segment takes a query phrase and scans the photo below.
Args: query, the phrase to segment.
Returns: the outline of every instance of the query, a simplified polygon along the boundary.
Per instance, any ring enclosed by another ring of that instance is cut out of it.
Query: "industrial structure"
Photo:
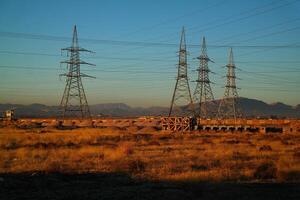
[[[178,71],[177,75],[175,88],[174,90],[170,108],[169,113],[169,117],[174,116],[194,116],[195,112],[189,84],[187,68],[187,58],[186,43],[184,26],[182,29],[180,43],[179,54]]]
[[[3,114],[3,120],[10,121],[11,121],[15,119],[15,114],[14,116],[15,112],[14,110],[6,110]]]
[[[198,104],[199,108],[198,112],[195,112],[192,98],[191,98],[187,72],[186,46],[184,29],[183,28],[181,36],[179,56],[178,75],[170,109],[169,116],[161,118],[162,128],[166,130],[179,131],[196,130],[201,130],[207,127],[202,123],[206,119],[216,118],[224,120],[225,119],[233,120],[235,123],[237,119],[241,117],[240,107],[238,105],[238,96],[236,84],[235,67],[232,48],[230,48],[229,55],[229,61],[227,65],[227,76],[226,74],[227,81],[225,87],[224,97],[221,100],[219,104],[217,114],[215,111],[216,105],[210,84],[209,73],[211,72],[208,66],[208,62],[211,61],[207,55],[207,53],[205,37],[204,36],[202,42],[201,55],[197,58],[201,61],[198,70],[198,76],[197,83],[193,97],[194,97],[194,102]],[[185,112],[189,106],[193,109],[193,115],[186,115]],[[180,106],[176,103],[180,98],[186,100],[186,104]],[[225,124],[225,128],[229,128],[233,126],[236,128],[238,127],[236,123]],[[175,106],[180,111],[178,115],[173,114]],[[246,128],[240,124],[239,127]],[[214,125],[220,124],[219,122]]]
[[[63,48],[62,51],[67,51],[67,55],[70,56],[69,60],[63,61],[62,60],[61,64],[67,64],[68,72],[60,75],[66,77],[66,84],[60,105],[62,113],[61,115],[63,119],[66,118],[90,118],[91,116],[87,100],[83,86],[82,81],[82,77],[96,78],[85,74],[81,72],[80,67],[81,64],[91,65],[95,66],[96,65],[85,62],[80,59],[80,52],[88,52],[92,53],[92,51],[79,47],[76,26],[74,26],[72,43],[71,47]]]
[[[236,119],[241,117],[240,105],[239,107],[238,104],[238,95],[236,83],[236,78],[235,71],[236,65],[235,67],[233,56],[233,52],[232,48],[230,48],[229,53],[229,61],[227,65],[226,64],[227,70],[227,76],[226,74],[227,81],[225,87],[224,97],[221,100],[219,105],[217,118],[222,119],[232,119],[236,120]]]
[[[274,120],[266,119],[227,119],[223,120],[213,119],[201,119],[201,123],[196,126],[194,120],[188,121],[184,121],[190,118],[184,117],[172,117],[176,119],[173,124],[164,119],[168,119],[167,117],[163,118],[159,117],[153,117],[149,118],[114,118],[84,119],[66,119],[61,121],[54,119],[47,118],[23,119],[18,119],[17,124],[26,124],[30,127],[61,127],[61,126],[70,128],[83,127],[93,127],[97,128],[112,127],[120,127],[141,126],[146,126],[160,128],[163,130],[170,130],[176,132],[183,132],[193,130],[195,126],[199,131],[204,131],[209,133],[222,132],[254,133],[258,133],[262,134],[269,133],[291,133],[295,134],[300,132],[300,120],[292,119],[272,119]]]
[[[1,124],[29,124],[29,127],[67,127],[71,128],[82,127],[96,127],[127,126],[154,126],[163,130],[168,130],[176,132],[181,132],[195,130],[216,132],[220,131],[225,132],[231,132],[235,131],[239,132],[268,133],[274,132],[285,133],[298,133],[300,130],[300,121],[289,119],[284,120],[278,119],[243,119],[238,102],[238,95],[236,83],[235,66],[232,47],[229,51],[229,60],[227,66],[227,78],[224,95],[219,104],[217,114],[215,111],[217,107],[211,87],[211,82],[209,78],[210,70],[207,64],[211,61],[207,54],[205,36],[202,40],[201,54],[198,58],[200,62],[198,69],[198,77],[196,87],[192,97],[190,90],[188,75],[186,41],[184,28],[182,29],[180,41],[178,67],[176,82],[168,115],[164,117],[139,118],[125,119],[110,118],[92,119],[82,82],[82,77],[88,77],[95,78],[81,72],[80,68],[81,64],[94,65],[80,60],[80,52],[93,52],[86,49],[79,47],[76,26],[74,26],[72,42],[71,46],[63,49],[70,58],[60,63],[67,64],[68,72],[60,75],[66,77],[66,84],[60,105],[62,111],[61,116],[64,120],[52,119],[16,119],[14,116],[14,110],[7,110],[1,119]],[[199,106],[196,112],[194,103]]]
[[[197,82],[195,90],[193,96],[194,103],[199,105],[199,108],[197,112],[196,110],[196,116],[202,118],[210,118],[214,117],[216,113],[214,111],[215,105],[213,93],[211,87],[211,82],[209,78],[209,73],[211,72],[208,66],[208,62],[212,60],[207,55],[206,41],[204,36],[202,42],[201,54],[198,58],[200,62],[198,70],[197,68],[198,74],[198,79],[195,81]]]

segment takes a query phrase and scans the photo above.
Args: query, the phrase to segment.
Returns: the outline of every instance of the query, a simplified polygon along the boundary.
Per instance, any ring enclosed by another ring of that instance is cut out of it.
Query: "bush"
[[[227,139],[229,140],[225,140],[224,143],[231,144],[238,144],[241,142],[239,140],[235,139]]]
[[[10,141],[5,145],[5,147],[8,151],[9,150],[17,149],[19,146],[16,140],[14,139]]]
[[[259,150],[260,151],[272,151],[272,150],[271,146],[268,145],[264,145],[260,147]]]
[[[209,170],[209,167],[206,165],[191,165],[191,169],[194,171],[202,171]]]
[[[245,161],[249,161],[253,158],[250,156],[246,153],[242,153],[238,151],[233,151],[232,154],[232,160],[239,161],[237,160]]]
[[[154,141],[150,141],[148,144],[148,145],[159,146],[160,146],[160,143],[157,141],[153,140]]]
[[[134,150],[131,146],[127,145],[122,148],[124,148],[123,151],[126,156],[132,155],[134,152]]]
[[[296,152],[292,155],[296,158],[299,158],[300,160],[300,150],[299,152]]]
[[[49,163],[47,167],[47,170],[46,171],[51,173],[55,173],[62,172],[63,170],[63,168],[60,162],[58,161],[53,161]]]
[[[213,168],[217,168],[221,167],[221,162],[218,158],[217,160],[212,160],[210,164],[210,167]]]
[[[277,168],[273,162],[267,162],[260,164],[257,168],[254,173],[254,178],[259,179],[266,180],[271,179],[275,179],[277,176]]]
[[[143,160],[138,159],[136,160],[134,160],[128,161],[128,171],[131,173],[140,173],[145,171],[146,166],[145,162],[141,161]]]
[[[279,174],[279,178],[281,181],[285,181],[292,182],[296,181],[296,182],[300,180],[300,170],[290,170],[288,171],[280,171]]]

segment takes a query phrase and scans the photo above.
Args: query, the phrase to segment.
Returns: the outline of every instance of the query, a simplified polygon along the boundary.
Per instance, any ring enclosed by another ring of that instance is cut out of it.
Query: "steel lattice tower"
[[[174,91],[170,108],[169,113],[169,117],[173,115],[173,116],[184,115],[194,115],[194,110],[193,101],[191,96],[188,78],[187,67],[187,55],[186,46],[185,31],[183,26],[181,36],[179,52],[179,56],[178,71],[175,88]]]
[[[238,94],[235,79],[236,81],[235,69],[236,67],[234,63],[233,54],[232,48],[230,48],[229,57],[229,63],[226,65],[227,69],[227,82],[225,86],[225,91],[223,99],[221,99],[218,111],[218,118],[224,119],[229,118],[237,119],[235,118],[240,117],[241,117],[241,113],[239,112],[238,99]]]
[[[211,61],[207,54],[207,51],[205,37],[203,37],[201,50],[201,54],[198,58],[200,62],[198,70],[197,68],[198,74],[198,79],[195,81],[197,82],[195,90],[193,96],[194,103],[198,103],[199,105],[199,109],[197,113],[198,117],[205,118],[211,117],[216,114],[213,111],[215,106],[214,105],[214,98],[210,84],[211,82],[209,78],[209,73],[211,72],[208,66],[208,62]]]
[[[67,64],[68,72],[60,76],[66,76],[66,84],[60,105],[62,112],[62,117],[64,118],[68,117],[85,118],[89,118],[91,117],[89,108],[87,100],[83,86],[81,78],[84,77],[88,77],[95,78],[82,73],[81,74],[80,68],[80,64],[84,64],[96,66],[94,65],[80,60],[80,52],[93,52],[86,49],[79,47],[78,42],[77,31],[76,26],[74,26],[72,43],[71,47],[63,48],[62,51],[67,51],[67,55],[70,57],[69,60],[63,61],[62,60],[61,64]]]

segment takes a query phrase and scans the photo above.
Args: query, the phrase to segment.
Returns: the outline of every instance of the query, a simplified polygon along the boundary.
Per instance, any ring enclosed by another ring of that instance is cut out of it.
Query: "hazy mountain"
[[[300,117],[300,112],[298,111],[300,110],[295,107],[278,102],[276,103],[268,104],[262,101],[257,100],[253,99],[243,98],[239,98],[240,106],[243,112],[246,116],[257,117],[268,117],[273,116],[271,117],[276,117],[276,116],[281,118],[284,117]]]
[[[243,98],[239,98],[239,104],[241,109],[246,116],[251,117],[295,117],[300,118],[300,104],[294,107],[289,105],[284,104],[279,102],[271,104],[268,104],[262,101],[253,99]],[[93,116],[114,116],[118,117],[133,116],[143,116],[148,115],[152,116],[167,115],[169,110],[169,107],[158,107],[160,106],[146,108],[142,107],[132,107],[127,105],[123,103],[108,103],[106,104],[101,104],[91,105],[90,109]],[[41,104],[22,105],[20,104],[0,104],[0,112],[10,109],[15,109],[16,117],[54,117],[58,115],[58,106],[49,106]],[[215,100],[216,105],[214,109],[217,110],[218,105],[221,100]]]

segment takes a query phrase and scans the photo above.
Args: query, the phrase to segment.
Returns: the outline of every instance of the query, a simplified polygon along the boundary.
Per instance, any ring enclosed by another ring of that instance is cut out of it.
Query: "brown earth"
[[[194,132],[182,134],[159,131],[152,127],[144,127],[82,128],[70,130],[58,130],[54,128],[25,128],[5,127],[0,129],[0,199],[143,199],[300,199],[300,133],[294,134],[255,134],[245,133],[241,134],[223,133],[204,133]]]

